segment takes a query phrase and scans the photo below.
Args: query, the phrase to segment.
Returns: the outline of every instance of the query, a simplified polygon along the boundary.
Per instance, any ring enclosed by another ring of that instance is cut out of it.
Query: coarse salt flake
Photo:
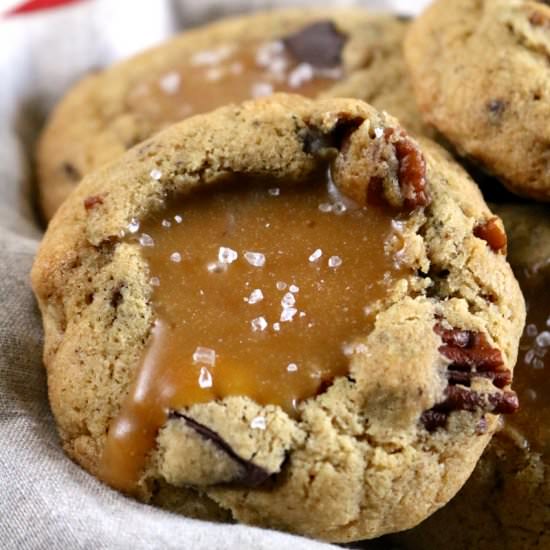
[[[166,93],[171,95],[176,93],[179,90],[181,79],[180,75],[177,72],[173,71],[168,73],[162,77],[159,82],[161,89]]]
[[[170,261],[177,263],[181,262],[182,258],[180,253],[178,252],[173,252],[170,256]]]
[[[205,367],[201,367],[198,380],[199,386],[204,389],[204,388],[208,388],[212,387],[213,383],[212,376],[209,370]]]
[[[148,234],[144,233],[143,232],[139,238],[139,241],[140,245],[146,247],[150,247],[154,246],[154,241],[152,237]]]
[[[138,230],[139,232],[140,225],[140,221],[133,217],[127,227],[128,231],[132,234],[135,234]]]
[[[309,262],[315,262],[321,257],[323,253],[321,249],[317,248],[309,257]]]
[[[296,363],[289,363],[287,367],[287,371],[290,372],[296,372],[298,369],[298,367]]]
[[[289,308],[284,308],[281,314],[280,321],[283,322],[287,322],[292,321],[293,317],[297,314],[297,309],[292,307],[287,307]]]
[[[264,296],[262,291],[260,290],[262,289],[254,289],[251,293],[247,300],[248,303],[252,305],[257,303],[263,300]]]
[[[158,181],[160,180],[162,176],[162,172],[161,171],[157,169],[153,169],[150,173],[150,177],[154,180]]]
[[[342,265],[342,259],[338,256],[331,256],[328,261],[328,266],[332,268],[336,268]]]
[[[264,267],[266,259],[264,254],[258,252],[246,251],[244,254],[245,260],[251,265],[255,267]]]
[[[215,350],[206,347],[198,346],[195,350],[192,356],[193,362],[196,364],[204,364],[210,366],[214,366],[216,361],[216,354]]]
[[[250,421],[250,426],[252,429],[256,429],[265,430],[266,428],[266,418],[262,416],[258,416],[254,418],[253,418],[251,422]]]
[[[223,264],[230,264],[234,262],[238,257],[238,253],[234,250],[228,247],[222,247],[219,247],[218,256],[218,261]]]
[[[268,83],[260,82],[252,85],[251,94],[253,98],[257,98],[269,96],[273,94],[273,86]]]
[[[283,297],[281,301],[281,305],[285,308],[294,306],[296,302],[296,300],[294,296],[291,292],[287,292]]]
[[[251,325],[252,329],[254,332],[263,331],[267,328],[268,324],[266,320],[263,316],[261,316],[256,318],[251,321]]]

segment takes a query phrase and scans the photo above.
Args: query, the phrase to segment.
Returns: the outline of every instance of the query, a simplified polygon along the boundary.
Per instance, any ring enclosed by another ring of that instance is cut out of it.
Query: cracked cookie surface
[[[306,10],[290,9],[226,20],[186,32],[154,49],[87,77],[73,88],[55,109],[40,140],[37,156],[41,208],[48,220],[85,174],[119,156],[126,150],[166,126],[187,116],[275,91],[290,91],[309,96],[352,97],[364,100],[397,116],[406,128],[418,134],[430,132],[417,111],[402,52],[402,43],[407,23],[391,16],[373,15],[362,9],[326,9]],[[318,52],[329,52],[320,58]]]
[[[501,180],[512,192],[545,201],[550,200],[550,128],[547,122],[550,116],[550,7],[547,2],[516,0],[437,0],[412,24],[405,41],[405,53],[419,106],[426,119],[436,127],[463,156],[469,157]]]
[[[546,549],[550,544],[550,434],[547,422],[550,404],[550,388],[547,383],[550,366],[550,302],[548,298],[548,287],[550,283],[550,210],[544,206],[501,204],[493,206],[505,223],[509,237],[509,258],[519,280],[527,302],[527,323],[521,340],[518,361],[514,371],[514,382],[521,404],[519,412],[512,418],[507,418],[493,438],[465,486],[449,504],[415,529],[402,535],[399,539],[405,549],[441,548],[452,549],[474,548],[482,550]]]
[[[89,175],[53,218],[33,267],[32,282],[43,316],[50,401],[66,453],[92,473],[102,477],[103,455],[113,425],[137,375],[155,320],[152,276],[138,242],[126,238],[138,221],[164,209],[168,200],[201,190],[212,194],[237,183],[243,174],[269,181],[304,185],[329,163],[335,186],[346,196],[368,208],[388,208],[400,230],[399,259],[408,270],[395,277],[365,319],[345,369],[298,403],[293,413],[275,404],[258,402],[240,393],[171,409],[155,436],[132,492],[138,498],[194,516],[273,527],[332,541],[358,540],[412,527],[447,502],[464,483],[497,426],[498,415],[517,407],[509,383],[525,316],[522,296],[505,257],[501,222],[489,211],[473,181],[437,145],[413,140],[392,117],[356,100],[330,99],[312,101],[296,96],[277,95],[187,119],[138,145],[114,163]],[[369,255],[359,235],[355,235],[358,253]]]

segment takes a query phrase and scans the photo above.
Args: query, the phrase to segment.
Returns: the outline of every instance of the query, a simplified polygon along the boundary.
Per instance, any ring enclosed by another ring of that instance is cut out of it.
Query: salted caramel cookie
[[[550,426],[548,422],[550,415],[550,277],[550,211],[548,207],[527,205],[500,205],[495,207],[505,223],[509,238],[509,257],[527,302],[527,324],[521,340],[518,361],[514,373],[514,385],[520,401],[520,411],[503,422],[465,486],[449,504],[418,527],[400,537],[405,549],[463,549],[490,550],[545,549],[550,547]]]
[[[187,32],[156,48],[106,70],[87,77],[70,91],[53,112],[40,140],[37,154],[40,200],[45,219],[49,219],[61,203],[85,174],[120,155],[126,150],[166,126],[194,114],[205,112],[229,103],[271,94],[275,91],[288,91],[308,96],[340,96],[361,98],[399,117],[404,125],[417,133],[428,132],[417,113],[402,54],[402,44],[406,23],[390,16],[374,16],[359,8],[344,10],[284,10],[226,20]]]
[[[312,101],[299,96],[277,95],[186,119],[137,146],[113,163],[87,176],[52,220],[33,267],[32,280],[45,326],[45,353],[51,404],[66,453],[109,485],[131,495],[201,517],[227,518],[333,541],[351,541],[411,527],[446,503],[466,480],[497,425],[499,413],[514,413],[518,398],[509,387],[524,319],[523,299],[504,255],[505,235],[499,220],[490,213],[473,181],[432,144],[419,145],[392,117],[356,100],[332,99]]]
[[[550,68],[550,5],[542,1],[504,0],[436,0],[411,26],[405,42],[405,53],[419,106],[426,119],[445,135],[462,155],[469,157],[501,180],[511,191],[524,196],[546,201],[550,200]]]

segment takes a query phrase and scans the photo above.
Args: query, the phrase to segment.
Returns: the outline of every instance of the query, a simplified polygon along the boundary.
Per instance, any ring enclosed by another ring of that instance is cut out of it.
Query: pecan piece
[[[502,389],[511,383],[512,378],[510,370],[506,368],[500,350],[491,347],[484,334],[471,331],[456,329],[446,329],[439,322],[434,326],[434,330],[441,338],[443,343],[439,348],[439,352],[450,361],[447,370],[448,385],[444,393],[443,401],[437,404],[431,409],[422,414],[421,421],[429,432],[445,425],[448,417],[452,412],[461,410],[473,412],[479,410],[487,413],[500,414],[509,414],[514,412],[519,408],[516,392]],[[494,392],[481,393],[470,389],[471,383],[474,378],[482,378],[489,379],[495,388]]]
[[[84,206],[86,210],[89,210],[94,208],[99,205],[103,204],[104,200],[103,197],[99,196],[88,196],[84,201]]]
[[[493,217],[486,221],[475,226],[474,231],[473,230],[475,236],[485,241],[494,252],[500,252],[505,253],[507,245],[507,237],[505,233],[498,222],[498,217]]]

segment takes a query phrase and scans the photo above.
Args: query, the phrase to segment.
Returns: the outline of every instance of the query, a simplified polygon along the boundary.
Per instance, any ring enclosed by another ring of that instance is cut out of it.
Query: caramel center
[[[547,454],[550,450],[550,377],[550,294],[548,290],[550,279],[550,268],[536,273],[525,271],[516,273],[526,301],[527,309],[527,321],[521,341],[517,364],[515,369],[513,386],[519,397],[520,409],[518,413],[507,418],[506,424],[516,429],[525,439],[524,444],[536,452]]]
[[[149,265],[156,322],[134,382],[120,412],[110,429],[102,466],[102,476],[110,485],[130,492],[137,481],[160,428],[166,421],[169,411],[230,396],[247,396],[261,404],[277,404],[293,415],[299,402],[317,394],[337,376],[347,375],[350,355],[357,351],[357,338],[370,332],[372,304],[386,297],[397,280],[409,272],[397,262],[402,240],[391,214],[380,206],[359,207],[341,195],[331,181],[319,176],[318,180],[291,186],[268,187],[257,182],[226,190],[207,190],[178,201],[140,225],[135,221],[129,228]],[[260,417],[253,429],[265,429]]]
[[[282,40],[260,43],[254,42],[237,45],[225,44],[210,50],[198,51],[166,73],[142,82],[131,91],[127,99],[130,108],[159,127],[198,113],[206,112],[222,105],[270,95],[275,92],[297,93],[312,98],[329,87],[342,77],[342,69],[338,66],[327,68],[318,68],[309,63],[298,61],[288,50]]]

